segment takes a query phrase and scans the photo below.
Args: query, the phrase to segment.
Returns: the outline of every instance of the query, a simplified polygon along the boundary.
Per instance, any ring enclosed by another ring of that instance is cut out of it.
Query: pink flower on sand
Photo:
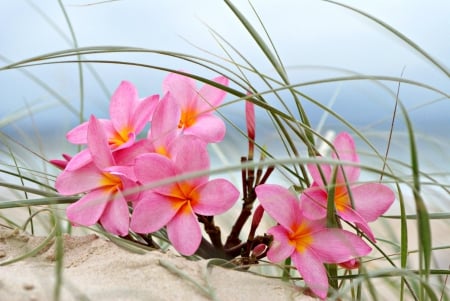
[[[163,85],[163,93],[169,92],[178,104],[181,111],[181,115],[177,121],[178,129],[184,133],[197,136],[209,143],[219,142],[224,138],[225,132],[225,124],[221,119],[213,114],[215,109],[223,102],[226,92],[210,85],[205,85],[198,91],[196,88],[195,81],[191,78],[174,73],[170,73],[164,80]],[[228,85],[228,79],[222,76],[212,79],[217,83],[224,85]]]
[[[114,151],[130,147],[135,143],[137,136],[151,119],[156,106],[159,100],[159,95],[154,95],[140,100],[136,89],[132,83],[123,80],[112,96],[110,106],[110,116],[111,120],[101,119],[100,120],[106,133],[107,141],[110,148]],[[67,138],[69,142],[76,144],[87,144],[87,135],[88,121],[67,132]],[[67,166],[67,170],[74,170],[88,163],[91,159],[90,152],[85,149],[76,155],[77,160],[71,160]]]
[[[238,190],[228,181],[224,179],[216,179],[208,181],[208,176],[202,176],[143,191],[134,208],[131,219],[130,228],[137,233],[149,233],[154,232],[166,226],[169,239],[175,248],[183,255],[193,255],[199,246],[202,238],[201,229],[196,214],[207,216],[211,216],[223,213],[233,206],[239,196]],[[138,179],[144,186],[160,180],[166,179],[186,173],[209,169],[209,159],[205,142],[196,136],[184,135],[174,142],[171,159],[156,153],[140,155],[136,160],[135,172]]]
[[[375,238],[367,222],[374,221],[388,209],[396,198],[393,192],[389,187],[379,183],[375,183],[357,184],[360,172],[360,167],[348,165],[343,164],[342,166],[338,166],[334,193],[335,205],[337,213],[343,220],[354,223],[374,242]],[[305,216],[312,219],[320,219],[326,217],[327,197],[328,199],[327,185],[333,185],[332,181],[333,175],[333,167],[328,164],[308,164],[307,167],[313,179],[313,185],[304,191],[301,196],[302,204]],[[359,163],[359,159],[356,151],[354,142],[352,138],[349,134],[344,132],[338,135],[333,142],[336,152],[332,154],[332,158],[348,162]]]
[[[354,234],[344,230],[326,228],[324,220],[311,220],[306,218],[301,208],[297,197],[287,189],[278,185],[264,184],[255,188],[257,196],[263,208],[279,224],[267,230],[269,234],[273,235],[273,242],[268,251],[267,256],[270,261],[279,262],[291,257],[293,263],[303,278],[305,282],[316,295],[323,299],[327,296],[328,288],[327,272],[323,264],[345,262],[355,257],[367,255],[371,249],[361,238]]]
[[[108,143],[107,137],[101,122],[92,115],[87,126],[87,140],[88,148],[87,150],[92,158],[92,161],[75,170],[64,170],[57,178],[55,186],[59,193],[63,195],[70,195],[87,192],[82,198],[68,206],[66,212],[68,218],[73,224],[78,225],[90,226],[98,222],[109,232],[121,236],[128,234],[129,224],[129,212],[127,200],[132,201],[139,195],[137,194],[130,195],[126,198],[123,193],[125,190],[137,187],[134,171],[133,167],[117,166]],[[77,159],[73,157],[70,162]]]

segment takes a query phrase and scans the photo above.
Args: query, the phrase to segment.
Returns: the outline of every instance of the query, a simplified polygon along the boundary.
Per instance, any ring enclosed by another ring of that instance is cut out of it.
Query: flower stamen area
[[[100,181],[100,186],[106,188],[104,189],[110,190],[112,187],[113,192],[115,192],[123,189],[123,185],[122,181],[120,177],[107,172],[103,172],[102,177]]]
[[[132,134],[133,130],[130,126],[126,126],[119,131],[115,131],[114,136],[110,137],[108,141],[109,145],[114,147],[115,148],[116,148],[127,142],[128,142],[130,134],[131,132]]]
[[[306,223],[301,223],[300,225],[292,227],[293,232],[289,234],[289,242],[293,245],[294,245],[296,249],[299,253],[303,253],[310,246],[313,241],[313,238],[311,230]]]

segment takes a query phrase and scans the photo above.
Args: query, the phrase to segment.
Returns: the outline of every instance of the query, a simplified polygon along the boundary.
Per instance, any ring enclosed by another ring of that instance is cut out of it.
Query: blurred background
[[[78,47],[109,46],[141,47],[145,49],[188,54],[211,60],[238,72],[233,63],[227,60],[229,54],[239,63],[250,62],[257,70],[278,80],[278,76],[260,49],[224,1],[182,0],[153,1],[149,0],[84,1],[72,0],[48,1],[0,0],[0,131],[21,144],[20,146],[1,136],[0,163],[11,164],[10,148],[22,165],[37,171],[52,168],[37,157],[46,159],[56,158],[62,153],[74,154],[78,149],[65,141],[65,133],[80,122],[80,102],[84,103],[83,120],[91,114],[107,118],[110,96],[123,79],[134,83],[142,97],[161,92],[161,83],[167,72],[130,64],[143,64],[191,72],[207,78],[216,77],[217,73],[195,64],[166,55],[145,53],[115,53],[88,55],[83,59],[120,61],[128,64],[108,63],[83,64],[82,69],[82,82],[76,56],[61,58],[64,63],[43,64],[51,61],[41,59],[49,54]],[[417,45],[443,66],[447,73],[439,68],[410,45],[375,22],[349,9],[327,1],[309,0],[246,1],[236,0],[232,3],[242,12],[268,44],[273,43],[292,84],[354,75],[381,76],[406,79],[417,83],[398,85],[397,81],[356,80],[304,85],[297,89],[318,103],[302,98],[302,103],[313,127],[329,137],[342,130],[352,131],[338,119],[325,113],[316,103],[329,107],[361,132],[380,153],[384,154],[395,108],[396,94],[406,107],[413,124],[418,145],[421,170],[448,189],[450,181],[450,80],[448,73],[450,62],[450,0],[383,0],[371,1],[343,0],[338,2],[363,11],[386,23]],[[214,164],[238,164],[240,156],[247,154],[245,139],[231,124],[245,130],[244,103],[229,95],[220,111],[229,120],[226,140],[213,149],[219,155]],[[403,116],[397,112],[389,157],[401,163],[393,164],[398,176],[407,181],[412,170],[402,164],[410,164],[410,151]],[[261,109],[257,109],[257,141],[279,157],[287,156],[270,121]],[[433,185],[423,185],[423,195],[430,212],[450,212],[448,192]],[[432,220],[434,246],[448,245],[448,220]],[[360,138],[356,137],[362,160],[381,170],[382,163]],[[13,69],[3,67],[35,57],[33,66]],[[260,92],[269,88],[255,75],[248,74],[249,79]],[[280,92],[287,106],[295,112],[295,105],[288,92]],[[444,268],[448,266],[448,253],[440,252],[438,263]],[[269,93],[266,98],[271,105],[282,108],[279,100]],[[410,197],[406,201],[408,214],[414,212],[414,200]],[[399,225],[386,227],[393,233]],[[239,184],[239,173],[235,172],[234,179]],[[399,213],[397,204],[390,213]],[[50,174],[57,175],[57,169],[51,169]],[[230,85],[245,93],[235,84]],[[404,195],[412,194],[408,188]],[[379,175],[364,175],[369,178]]]
[[[189,54],[209,59],[237,71],[233,64],[223,60],[228,57],[223,47],[240,63],[245,63],[240,54],[262,73],[278,78],[275,71],[254,41],[224,1],[181,0],[153,1],[142,0],[90,1],[65,0],[61,1],[1,0],[0,5],[0,67],[25,60],[76,47],[107,46],[125,46]],[[250,3],[246,1],[232,1],[253,25],[269,44],[268,33],[287,72],[291,83],[295,84],[324,79],[358,74],[405,78],[450,94],[450,78],[411,46],[375,22],[349,9],[326,1],[310,0],[281,0],[275,1],[255,0]],[[143,67],[121,64],[85,64],[82,68],[83,81],[80,89],[80,68],[75,62],[67,62],[0,71],[0,130],[46,158],[53,158],[63,152],[73,152],[74,148],[63,140],[65,133],[80,122],[79,114],[80,100],[84,101],[83,115],[85,120],[91,113],[101,117],[108,117],[109,97],[123,79],[134,83],[142,97],[161,92],[161,83],[167,72]],[[368,137],[384,152],[394,110],[398,81],[383,81],[359,80],[334,82],[302,86],[299,90],[321,104],[329,106]],[[444,66],[450,66],[450,0],[421,1],[411,0],[349,1],[337,1],[363,11],[388,24],[411,40]],[[399,97],[408,110],[417,136],[424,168],[448,177],[450,158],[448,150],[450,138],[450,100],[441,94],[428,88],[405,83],[400,86]],[[137,63],[188,71],[209,78],[218,75],[201,66],[165,55],[144,53],[109,53],[85,56],[84,58]],[[303,104],[313,126],[322,132],[348,130],[340,121],[327,115],[316,105],[305,99]],[[403,118],[399,112],[395,122],[392,155],[407,160],[408,148]],[[279,144],[275,130],[263,126],[270,124],[263,112],[258,111],[257,137],[260,143],[267,145],[277,151]],[[227,143],[221,149],[233,160],[246,152],[242,136],[229,125]],[[223,107],[221,111],[231,122],[245,129],[244,107],[241,101]],[[269,89],[254,75],[256,88],[262,91]],[[285,101],[290,108],[296,107],[285,91]],[[267,99],[275,106],[279,106],[275,97],[268,94]],[[76,55],[58,60],[77,60]],[[236,98],[230,95],[225,102],[231,102]],[[230,45],[240,53],[233,52]]]

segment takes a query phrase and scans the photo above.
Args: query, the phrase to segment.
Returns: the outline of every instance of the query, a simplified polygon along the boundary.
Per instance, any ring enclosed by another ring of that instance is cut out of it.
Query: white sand
[[[291,284],[275,279],[270,279],[244,272],[236,271],[215,266],[208,270],[206,260],[190,261],[171,252],[163,253],[156,251],[137,254],[123,249],[111,242],[93,235],[74,237],[65,236],[64,278],[61,300],[171,300],[302,300],[315,300],[304,295]],[[0,266],[0,301],[41,301],[52,300],[55,275],[54,246],[50,245],[46,250],[35,256],[4,266]],[[30,250],[43,241],[43,237],[33,237],[20,232],[0,227],[0,257],[1,262],[14,258]],[[186,274],[202,288],[179,275],[171,272],[171,268]]]

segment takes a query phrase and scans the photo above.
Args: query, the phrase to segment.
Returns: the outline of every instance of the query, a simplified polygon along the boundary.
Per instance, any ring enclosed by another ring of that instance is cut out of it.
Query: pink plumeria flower
[[[323,299],[327,296],[328,288],[327,273],[323,263],[336,263],[345,262],[355,257],[368,255],[371,249],[361,238],[354,234],[344,230],[326,228],[324,220],[311,220],[306,218],[300,206],[298,198],[287,189],[279,185],[263,184],[255,188],[257,196],[263,208],[279,224],[267,230],[269,234],[273,235],[273,241],[267,253],[267,258],[273,262],[281,262],[290,257],[294,265],[303,278],[305,282],[316,295]]]
[[[110,106],[110,120],[104,119],[100,119],[106,134],[109,147],[114,151],[130,147],[136,142],[137,135],[142,131],[151,118],[159,99],[159,95],[153,95],[140,100],[136,89],[133,84],[123,80],[112,96]],[[87,144],[87,134],[88,122],[85,122],[68,132],[67,137],[68,141],[75,144]],[[82,166],[91,160],[90,152],[87,149],[77,154],[77,160],[72,160],[67,167],[68,170],[74,170]]]
[[[368,238],[375,242],[375,238],[367,222],[375,221],[381,215],[387,211],[395,199],[395,195],[391,189],[385,185],[378,183],[357,184],[360,172],[360,168],[344,164],[338,167],[334,192],[335,206],[337,213],[342,219],[355,224],[366,234]],[[320,219],[326,217],[326,211],[328,195],[326,183],[332,186],[333,167],[328,164],[308,164],[307,167],[313,179],[313,185],[303,192],[301,198],[305,214],[309,218],[315,218]],[[332,158],[348,162],[359,163],[359,159],[353,139],[349,134],[344,132],[338,135],[333,142],[337,154],[333,153]],[[326,182],[323,181],[322,174]]]
[[[55,186],[58,192],[63,195],[70,195],[87,192],[86,194],[77,201],[68,206],[66,212],[69,221],[76,225],[90,226],[100,222],[103,227],[109,232],[118,235],[123,236],[128,234],[129,224],[129,212],[127,200],[133,201],[139,194],[134,194],[124,197],[124,191],[138,187],[137,186],[133,167],[117,166],[108,143],[107,137],[101,122],[92,115],[87,125],[87,142],[92,161],[75,170],[64,170],[57,178]],[[76,160],[75,157],[70,160]]]
[[[195,135],[203,139],[208,143],[219,142],[224,138],[225,132],[225,124],[221,119],[213,114],[215,109],[223,102],[226,92],[210,85],[205,85],[199,90],[196,89],[195,81],[191,78],[174,73],[170,73],[163,81],[163,93],[169,92],[179,105],[181,110],[181,114],[178,123],[178,129],[185,134]],[[228,79],[222,76],[213,79],[213,81],[222,85],[228,85]]]
[[[149,233],[154,232],[166,226],[169,239],[177,251],[184,255],[193,255],[199,246],[202,238],[201,229],[196,214],[207,216],[211,216],[223,213],[232,207],[239,197],[239,192],[230,182],[224,179],[215,179],[208,181],[208,175],[194,178],[166,185],[143,191],[133,211],[131,219],[130,228],[137,233]],[[143,186],[154,182],[190,172],[205,170],[209,169],[209,159],[206,147],[206,143],[199,138],[194,136],[187,135],[181,137],[174,143],[172,155],[172,159],[156,153],[140,155],[136,160],[135,169],[136,176]]]

